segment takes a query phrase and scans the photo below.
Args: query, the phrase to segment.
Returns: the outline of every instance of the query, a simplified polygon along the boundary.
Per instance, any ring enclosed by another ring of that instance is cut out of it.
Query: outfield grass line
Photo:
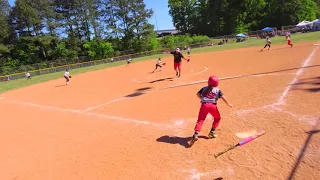
[[[40,83],[61,78],[61,72],[56,72],[58,73],[53,73],[35,76],[32,77],[32,81],[28,81],[25,79],[21,79],[13,80],[5,82],[0,82],[0,93],[4,93],[4,92]],[[251,38],[244,42],[238,43],[235,42],[223,45],[209,46],[193,49],[191,50],[191,54],[196,54],[206,52],[211,52],[227,50],[240,49],[252,47],[260,47],[265,44],[265,39],[253,39]],[[80,68],[76,69],[70,71],[74,75],[100,70],[113,67],[125,65],[127,61],[116,61],[116,62],[87,67]],[[312,32],[314,33],[293,34],[293,43],[304,42],[311,42],[318,43],[318,40],[315,40],[315,37],[319,36],[320,32]],[[141,62],[148,60],[154,60],[160,57],[169,57],[172,55],[159,54],[151,56],[147,56],[133,59],[133,63]],[[272,39],[272,44],[286,44],[284,36],[278,36]]]

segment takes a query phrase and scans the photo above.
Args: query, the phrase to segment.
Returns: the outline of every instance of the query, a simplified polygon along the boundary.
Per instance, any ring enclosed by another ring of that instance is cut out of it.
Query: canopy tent
[[[305,21],[303,21],[299,23],[295,26],[298,27],[302,27],[313,24],[313,22]]]
[[[239,34],[237,34],[236,37],[241,37],[245,38],[247,36],[245,34],[241,33]]]
[[[262,29],[262,31],[273,31],[274,29],[270,27],[265,27],[267,28]]]
[[[315,24],[316,23],[320,23],[320,19],[317,19],[311,22],[311,23]]]

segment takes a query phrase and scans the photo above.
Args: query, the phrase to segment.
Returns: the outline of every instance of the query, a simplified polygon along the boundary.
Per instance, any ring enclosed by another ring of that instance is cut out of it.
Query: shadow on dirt
[[[303,147],[302,147],[299,155],[289,175],[287,179],[287,180],[291,180],[295,179],[294,176],[297,171],[300,164],[303,158],[309,144],[310,144],[312,136],[320,132],[320,119],[319,117],[316,124],[311,131],[307,132],[308,136],[304,143]]]
[[[171,144],[178,144],[186,148],[189,148],[190,147],[188,142],[190,142],[192,138],[193,137],[183,137],[169,136],[165,135],[167,136],[163,136],[157,139],[157,142],[161,142]],[[199,140],[200,138],[205,139],[209,139],[208,137],[204,136],[199,136]]]
[[[143,95],[148,91],[154,88],[150,87],[145,87],[143,88],[136,89],[134,93],[124,96],[128,98],[137,97]]]
[[[308,78],[304,79],[298,81],[297,83],[293,84],[293,90],[302,90],[310,92],[320,92],[320,76],[317,77],[312,78]],[[307,85],[310,86],[306,88],[302,87],[303,85]],[[313,87],[310,87],[311,86]]]
[[[152,84],[153,83],[159,82],[166,81],[166,80],[173,81],[174,78],[170,77],[166,78],[164,78],[152,81],[148,82]]]

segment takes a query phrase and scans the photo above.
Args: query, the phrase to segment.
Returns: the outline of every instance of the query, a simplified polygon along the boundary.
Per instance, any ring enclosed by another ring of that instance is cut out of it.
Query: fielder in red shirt
[[[200,110],[198,115],[198,119],[195,128],[194,127],[195,132],[192,139],[190,143],[190,147],[191,146],[198,140],[198,134],[201,130],[203,124],[209,112],[213,116],[214,120],[211,130],[208,136],[210,138],[215,138],[219,136],[215,133],[215,130],[218,126],[220,122],[221,117],[219,111],[217,107],[217,103],[218,99],[222,98],[222,100],[230,107],[234,107],[230,104],[229,104],[226,98],[218,87],[219,83],[219,79],[215,76],[211,76],[208,80],[208,86],[204,87],[197,93],[197,97],[202,100],[201,101],[201,105]]]
[[[179,47],[178,49],[177,47],[176,50],[171,52],[165,52],[162,54],[172,54],[174,57],[174,68],[176,72],[176,76],[179,77],[181,76],[181,65],[182,57],[185,61],[186,59],[189,63],[190,60],[185,58],[180,51]]]

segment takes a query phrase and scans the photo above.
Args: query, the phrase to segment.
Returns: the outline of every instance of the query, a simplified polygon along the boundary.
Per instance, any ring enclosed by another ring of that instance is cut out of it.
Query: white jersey
[[[70,73],[69,72],[65,72],[64,75],[65,77],[69,77],[70,75]]]
[[[266,44],[270,44],[271,40],[269,38],[267,41],[266,39]]]
[[[190,52],[190,48],[188,48],[187,51]]]
[[[30,73],[26,73],[26,77],[29,77],[30,75]]]
[[[161,65],[161,60],[158,60],[156,64],[159,65]]]

